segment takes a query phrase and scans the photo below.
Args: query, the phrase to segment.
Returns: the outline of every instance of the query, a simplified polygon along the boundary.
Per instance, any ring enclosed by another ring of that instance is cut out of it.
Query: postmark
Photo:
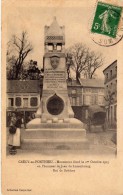
[[[101,2],[98,2],[97,5],[93,21],[91,24],[90,31],[91,37],[94,42],[102,46],[109,46],[113,45],[117,43],[122,39],[123,35],[123,20],[122,11],[122,7]]]

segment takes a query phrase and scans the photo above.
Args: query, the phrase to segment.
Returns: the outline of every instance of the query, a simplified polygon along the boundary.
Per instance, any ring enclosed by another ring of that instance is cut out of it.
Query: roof
[[[117,60],[116,60],[113,62],[107,67],[103,70],[103,74],[104,73],[106,69],[107,69],[111,66],[116,63],[117,65]]]
[[[56,17],[54,17],[54,19],[47,32],[47,36],[63,36],[63,33],[61,28],[58,23],[56,19]]]
[[[77,80],[69,79],[71,80],[67,80],[67,86],[80,86],[81,88],[81,86],[80,82],[75,81]]]
[[[42,84],[42,81],[44,80],[28,80],[24,81],[18,80],[7,80],[7,93],[39,93],[40,89],[42,89],[43,82]],[[80,83],[75,80],[72,80],[68,81],[67,79],[67,86],[70,87],[70,86],[77,87],[99,87],[104,88],[104,82],[103,80],[95,79],[80,79]]]
[[[80,79],[81,86],[86,87],[99,87],[104,88],[104,81],[100,79]]]
[[[24,81],[16,80],[8,80],[7,83],[7,92],[10,93],[38,93],[40,89],[40,84],[39,80],[28,80]]]

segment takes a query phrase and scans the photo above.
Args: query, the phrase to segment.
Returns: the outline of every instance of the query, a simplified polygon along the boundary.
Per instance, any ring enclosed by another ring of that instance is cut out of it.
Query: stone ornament
[[[57,68],[59,64],[60,58],[56,56],[54,56],[50,58],[50,62],[53,69],[56,69]]]

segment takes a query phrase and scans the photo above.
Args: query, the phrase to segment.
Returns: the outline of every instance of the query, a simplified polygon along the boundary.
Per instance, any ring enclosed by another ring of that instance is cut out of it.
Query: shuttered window
[[[21,98],[20,97],[16,97],[15,101],[15,105],[19,107],[21,106]]]
[[[38,105],[38,101],[37,97],[31,97],[30,101],[30,105],[33,106],[37,106]]]
[[[8,107],[10,107],[14,106],[14,98],[8,98]]]

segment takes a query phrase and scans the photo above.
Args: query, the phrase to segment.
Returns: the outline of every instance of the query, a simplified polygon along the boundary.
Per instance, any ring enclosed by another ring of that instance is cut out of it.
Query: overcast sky
[[[117,59],[117,49],[115,44],[115,46],[107,47],[100,46],[94,43],[90,37],[89,32],[89,25],[91,18],[92,20],[92,15],[89,14],[94,12],[93,11],[94,7],[90,4],[89,8],[85,7],[78,7],[74,8],[70,7],[60,7],[62,8],[56,7],[57,8],[51,7],[48,8],[44,7],[45,8],[39,7],[21,7],[23,8],[18,7],[14,12],[9,11],[11,12],[8,14],[7,33],[7,40],[10,40],[11,36],[15,34],[19,36],[24,29],[28,32],[29,38],[34,48],[32,52],[28,57],[28,59],[32,59],[38,61],[38,66],[42,68],[42,59],[44,52],[44,27],[45,25],[49,25],[53,22],[53,18],[55,15],[60,26],[64,25],[65,27],[65,37],[66,43],[65,47],[67,48],[75,43],[80,42],[85,44],[89,47],[94,50],[102,53],[105,59],[104,61],[104,65],[97,71],[98,77],[104,78],[103,77],[102,71],[110,64],[115,60]]]

